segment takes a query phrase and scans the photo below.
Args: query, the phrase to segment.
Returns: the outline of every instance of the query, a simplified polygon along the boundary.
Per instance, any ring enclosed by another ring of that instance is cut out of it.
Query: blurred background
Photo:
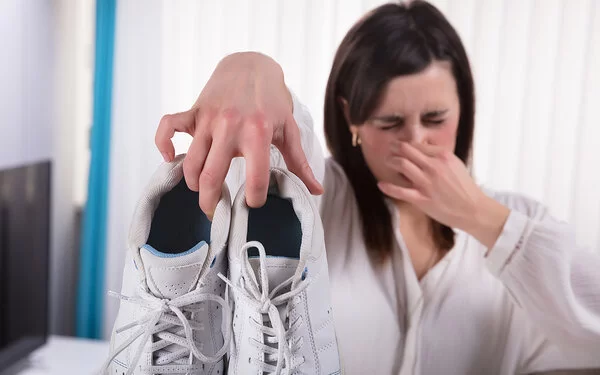
[[[49,228],[49,333],[109,339],[119,300],[106,297],[106,290],[120,290],[128,225],[139,194],[162,158],[154,146],[154,132],[162,115],[187,110],[192,105],[221,57],[236,51],[257,50],[274,57],[283,67],[288,85],[311,110],[318,136],[323,144],[322,111],[324,89],[335,50],[345,33],[360,16],[384,1],[364,0],[223,0],[118,0],[0,0],[0,172],[44,161],[51,161]],[[600,251],[600,0],[433,0],[458,31],[470,57],[476,84],[477,110],[473,173],[478,183],[495,189],[517,191],[546,203],[554,215],[575,225],[579,243]],[[176,152],[186,152],[191,137],[176,135]]]

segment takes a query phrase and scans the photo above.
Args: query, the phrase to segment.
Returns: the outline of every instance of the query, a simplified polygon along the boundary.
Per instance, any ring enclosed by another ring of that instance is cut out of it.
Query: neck
[[[429,237],[430,229],[431,225],[429,216],[428,216],[422,211],[413,205],[409,203],[402,201],[396,201],[395,205],[398,210],[400,218],[401,227],[408,228],[414,233],[417,233]]]

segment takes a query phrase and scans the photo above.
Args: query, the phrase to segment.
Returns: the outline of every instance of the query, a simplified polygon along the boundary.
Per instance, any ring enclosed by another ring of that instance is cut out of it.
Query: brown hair
[[[393,237],[392,216],[385,203],[384,196],[378,188],[376,179],[367,166],[360,148],[352,146],[351,135],[339,98],[343,98],[348,101],[350,121],[354,124],[363,124],[377,107],[387,83],[395,77],[419,73],[425,69],[434,61],[447,61],[451,63],[460,103],[460,116],[454,153],[469,167],[471,157],[475,110],[474,85],[469,62],[463,45],[457,33],[440,11],[426,1],[416,0],[408,3],[386,4],[374,9],[355,24],[346,35],[336,53],[326,89],[324,112],[324,121],[326,141],[332,156],[343,168],[353,188],[361,216],[363,235],[369,251],[379,260],[385,260],[392,251]],[[435,245],[446,252],[454,246],[454,230],[431,219]]]

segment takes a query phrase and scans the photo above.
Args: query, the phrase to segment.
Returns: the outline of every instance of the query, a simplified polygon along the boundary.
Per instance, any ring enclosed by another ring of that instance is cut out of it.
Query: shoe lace
[[[137,298],[130,297],[110,291],[109,295],[134,304],[140,305],[148,311],[142,318],[116,329],[115,333],[120,333],[136,327],[140,327],[121,345],[112,351],[102,368],[101,374],[105,373],[113,360],[137,339],[141,337],[140,343],[136,351],[130,366],[126,374],[131,375],[143,352],[147,342],[154,335],[159,339],[149,347],[154,357],[156,351],[155,365],[149,368],[151,373],[164,373],[160,371],[161,365],[169,364],[184,358],[188,357],[188,364],[173,364],[169,366],[169,373],[188,373],[198,369],[193,364],[193,357],[197,358],[202,363],[214,363],[220,360],[227,351],[231,336],[231,311],[225,300],[217,295],[198,290],[190,292],[172,299],[161,299],[140,288]],[[222,328],[224,340],[223,346],[212,356],[205,355],[201,352],[202,344],[195,342],[193,332],[204,330],[203,322],[190,321],[188,316],[204,310],[200,302],[213,301],[222,306],[223,316],[223,323]],[[181,348],[175,351],[162,350],[168,346]]]
[[[234,285],[231,281],[221,274],[218,275],[233,291],[246,299],[263,317],[263,322],[258,322],[251,318],[251,322],[263,335],[267,344],[262,343],[253,338],[249,339],[251,344],[264,354],[265,361],[252,358],[248,359],[256,364],[262,372],[276,375],[289,374],[298,366],[303,363],[303,360],[292,364],[292,356],[302,345],[302,337],[293,339],[294,333],[302,326],[302,320],[300,315],[289,325],[290,311],[288,302],[299,294],[308,286],[309,280],[302,277],[302,281],[293,286],[294,275],[289,278],[269,292],[269,283],[266,265],[266,252],[264,246],[259,241],[251,241],[242,246],[240,253],[242,260],[240,285]],[[259,253],[260,283],[258,282],[255,274],[249,262],[248,249],[253,247],[257,248]],[[282,320],[277,307],[285,304],[284,314],[286,325]],[[290,286],[290,291],[283,293],[279,292]],[[289,326],[287,331],[285,325]]]

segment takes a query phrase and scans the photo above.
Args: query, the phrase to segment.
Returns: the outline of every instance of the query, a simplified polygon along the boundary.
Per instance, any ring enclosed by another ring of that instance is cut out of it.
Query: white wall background
[[[51,159],[53,145],[51,139],[53,120],[53,65],[54,61],[53,40],[53,23],[51,3],[47,1],[29,0],[0,0],[0,45],[2,49],[0,64],[0,169]]]
[[[434,0],[435,4],[447,15],[462,37],[474,69],[477,93],[477,117],[474,162],[474,173],[477,181],[493,188],[520,192],[547,203],[555,215],[576,225],[579,242],[600,250],[600,117],[595,113],[600,99],[600,0]],[[269,54],[282,64],[288,84],[311,109],[318,135],[322,141],[322,105],[324,89],[335,49],[350,26],[366,11],[384,2],[360,0],[302,0],[292,1],[258,0],[195,1],[121,0],[118,8],[113,119],[113,134],[110,191],[107,289],[119,290],[128,225],[138,195],[161,159],[154,147],[154,132],[162,114],[189,109],[219,60],[228,53],[245,50],[256,50]],[[108,337],[116,312],[117,301],[107,300],[105,332]],[[177,152],[185,151],[190,138],[176,136]]]
[[[91,45],[90,33],[86,27],[92,21],[90,30],[93,30],[92,0],[0,0],[0,169],[46,160],[52,160],[50,299],[50,328],[53,333],[67,334],[73,331],[73,304],[76,287],[77,256],[75,215],[77,202],[82,202],[86,179],[76,178],[86,175],[86,142],[84,137],[89,125],[91,96],[90,75],[93,69],[85,53]]]
[[[51,0],[52,8],[55,60],[53,73],[54,119],[52,130],[54,174],[52,212],[52,250],[51,281],[51,333],[67,335],[74,334],[75,316],[75,307],[79,267],[79,223],[76,216],[85,201],[90,156],[88,147],[92,116],[94,53],[95,0]]]

